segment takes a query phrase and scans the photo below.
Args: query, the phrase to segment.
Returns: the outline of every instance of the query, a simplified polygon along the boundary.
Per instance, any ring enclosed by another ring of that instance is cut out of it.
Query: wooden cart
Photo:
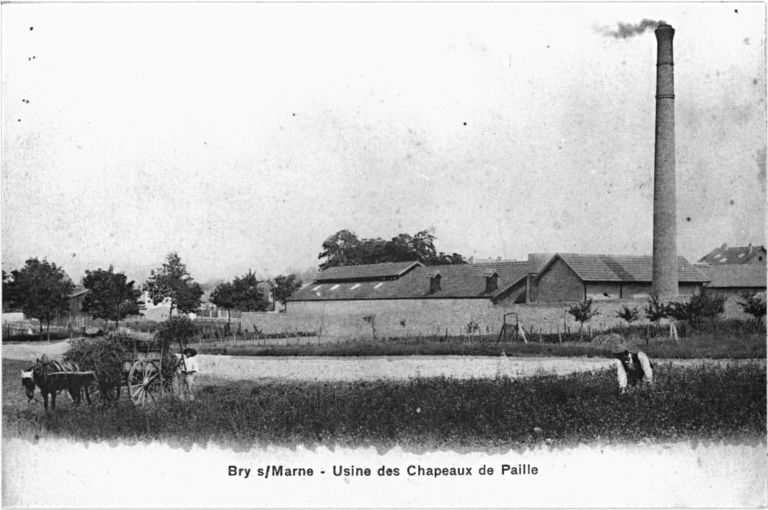
[[[155,402],[167,391],[173,391],[172,380],[164,380],[162,371],[163,361],[161,344],[155,339],[144,340],[133,338],[122,340],[126,353],[122,361],[119,383],[113,386],[108,386],[95,381],[89,388],[89,392],[103,402],[114,402],[120,399],[122,386],[126,387],[128,398],[135,406],[143,406]]]

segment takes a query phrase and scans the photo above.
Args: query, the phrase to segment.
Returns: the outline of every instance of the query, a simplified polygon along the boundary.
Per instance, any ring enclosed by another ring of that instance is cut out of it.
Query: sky
[[[656,41],[651,30],[625,39],[608,34],[618,24],[663,19],[674,26],[678,252],[693,262],[719,245],[765,244],[766,156],[765,12],[763,3],[566,4],[359,4],[194,3],[152,4],[7,4],[2,4],[2,180],[0,189],[2,268],[20,268],[28,257],[45,257],[61,266],[78,282],[86,269],[109,266],[138,276],[161,264],[166,254],[176,250],[197,280],[228,279],[252,269],[263,276],[316,267],[323,239],[344,228],[363,236],[383,238],[430,229],[440,250],[481,258],[525,259],[529,252],[651,254]]]

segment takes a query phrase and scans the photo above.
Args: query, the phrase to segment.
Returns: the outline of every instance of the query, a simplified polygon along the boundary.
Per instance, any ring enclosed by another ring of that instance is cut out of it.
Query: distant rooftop
[[[473,264],[461,264],[425,266],[419,263],[397,267],[389,263],[364,266],[350,266],[334,268],[329,278],[325,271],[312,283],[303,287],[291,297],[289,301],[361,300],[372,299],[455,298],[476,298],[495,299],[525,278],[528,273],[528,261],[513,261]],[[440,289],[430,290],[430,278],[440,274]],[[497,279],[495,288],[488,289],[486,278],[494,278],[494,274]],[[390,277],[398,271],[402,272],[401,276]]]
[[[699,263],[714,265],[745,264],[759,262],[765,263],[766,250],[764,246],[760,245],[754,246],[751,245],[739,247],[729,247],[726,243],[715,249],[705,256],[700,259]]]
[[[652,282],[652,256],[587,254],[559,253],[556,255],[563,260],[583,281],[602,282]],[[678,282],[689,282],[694,283],[705,282],[709,279],[700,272],[683,257],[678,257]],[[546,265],[549,266],[552,261]]]
[[[420,267],[424,265],[417,261],[409,261],[407,262],[398,262],[345,266],[340,266],[328,268],[321,272],[316,279],[317,282],[344,281],[387,279],[396,278],[401,276],[415,267]]]

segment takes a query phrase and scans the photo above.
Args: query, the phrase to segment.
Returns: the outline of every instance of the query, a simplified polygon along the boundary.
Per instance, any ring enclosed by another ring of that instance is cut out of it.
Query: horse
[[[48,395],[51,394],[51,408],[55,411],[56,396],[59,391],[67,390],[75,404],[79,406],[81,399],[81,393],[85,393],[86,401],[91,404],[88,385],[95,381],[95,375],[91,372],[80,372],[78,365],[72,362],[62,362],[54,360],[48,360],[44,355],[43,359],[38,359],[34,365],[27,370],[21,370],[22,384],[29,402],[34,399],[35,386],[39,387],[43,398],[44,409],[48,411]]]

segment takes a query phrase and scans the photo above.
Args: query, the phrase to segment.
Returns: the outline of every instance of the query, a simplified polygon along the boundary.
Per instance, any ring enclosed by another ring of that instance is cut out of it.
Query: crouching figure
[[[617,380],[621,393],[625,393],[628,384],[633,387],[644,381],[651,385],[653,381],[653,365],[647,355],[641,351],[635,353],[625,350],[615,353],[616,358],[615,362],[617,373]]]

